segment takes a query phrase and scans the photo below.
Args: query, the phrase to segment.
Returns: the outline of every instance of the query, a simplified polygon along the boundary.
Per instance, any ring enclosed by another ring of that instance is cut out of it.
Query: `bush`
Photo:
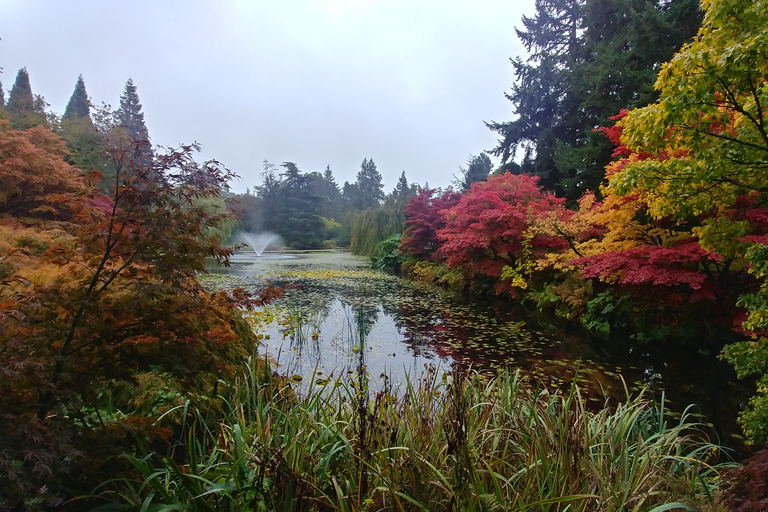
[[[723,500],[728,506],[728,510],[736,512],[758,512],[768,510],[768,449],[763,449],[754,454],[740,467],[729,469],[723,472],[721,486]]]

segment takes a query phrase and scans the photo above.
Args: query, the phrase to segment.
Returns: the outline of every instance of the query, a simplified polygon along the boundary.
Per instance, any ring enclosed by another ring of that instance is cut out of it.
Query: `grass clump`
[[[520,373],[505,371],[490,380],[474,372],[439,377],[433,369],[416,382],[407,381],[400,399],[385,390],[369,396],[362,373],[310,388],[306,396],[299,396],[282,380],[261,378],[253,361],[228,392],[229,413],[217,428],[193,428],[174,458],[153,453],[131,460],[137,472],[130,478],[110,482],[100,490],[109,510],[272,510],[297,511],[420,510],[635,511],[694,510],[692,506],[711,501],[710,491],[717,486],[717,470],[709,464],[718,448],[705,440],[687,414],[672,425],[661,406],[638,396],[616,407],[591,412],[574,385],[568,394],[554,394],[543,388],[531,390]]]

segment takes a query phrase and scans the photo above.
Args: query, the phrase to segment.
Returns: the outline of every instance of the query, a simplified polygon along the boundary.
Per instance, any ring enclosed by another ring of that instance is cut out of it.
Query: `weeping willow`
[[[387,205],[381,208],[371,209],[360,212],[353,218],[351,229],[351,241],[350,246],[353,253],[359,255],[374,256],[378,249],[378,244],[389,237],[402,231],[403,219],[402,209]]]

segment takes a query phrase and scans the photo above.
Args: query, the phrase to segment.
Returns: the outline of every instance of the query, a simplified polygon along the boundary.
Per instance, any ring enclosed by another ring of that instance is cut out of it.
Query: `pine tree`
[[[623,110],[644,106],[656,100],[657,96],[654,86],[657,71],[662,63],[670,59],[683,44],[696,34],[701,18],[697,0],[674,0],[667,2],[656,0],[588,0],[584,10],[584,61],[572,71],[572,95],[578,99],[578,111],[575,120],[580,129],[573,141],[560,146],[555,161],[562,176],[561,188],[568,197],[575,200],[586,190],[597,191],[604,177],[604,168],[611,161],[614,146],[602,133],[594,131],[595,126],[609,126],[614,122],[609,119]]]
[[[28,73],[25,67],[19,70],[17,74],[16,80],[10,92],[6,108],[10,121],[12,129],[23,130],[29,128],[28,118],[34,111],[34,98],[32,92]]]
[[[4,90],[2,84],[2,82],[0,82],[0,113],[4,112],[5,110],[5,95]]]
[[[287,245],[294,249],[316,249],[322,246],[324,231],[324,224],[319,214],[321,198],[312,191],[312,177],[301,172],[294,162],[286,162],[281,165],[286,168],[278,185],[265,200],[265,204],[267,215],[264,221],[264,227],[279,234]]]
[[[335,197],[340,195],[339,187],[336,181],[332,171],[328,164],[323,174],[323,178],[326,184],[328,198],[332,200]]]
[[[66,107],[62,120],[73,118],[90,118],[90,102],[86,90],[82,75],[79,75],[75,88]]]
[[[77,80],[75,88],[66,107],[65,112],[61,120],[61,136],[66,141],[69,152],[66,161],[82,169],[104,170],[101,156],[100,137],[94,126],[93,122],[90,116],[90,103],[81,74]]]
[[[339,221],[342,219],[344,211],[344,202],[342,197],[342,193],[339,186],[336,181],[329,164],[323,174],[324,196],[328,199],[324,203],[322,214],[324,218],[333,219]]]
[[[353,202],[354,206],[361,210],[378,207],[384,198],[382,176],[378,171],[374,162],[372,159],[364,159],[361,165],[361,170],[358,172],[355,184],[357,191],[357,196]]]

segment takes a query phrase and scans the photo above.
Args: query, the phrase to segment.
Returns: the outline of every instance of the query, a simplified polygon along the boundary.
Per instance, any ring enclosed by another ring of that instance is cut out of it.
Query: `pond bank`
[[[370,270],[369,260],[346,253],[289,253],[258,258],[254,254],[240,252],[233,258],[229,269],[211,269],[214,275],[203,279],[208,287],[258,289],[268,281],[287,287],[285,297],[252,318],[263,336],[264,350],[281,364],[279,371],[304,382],[319,378],[321,382],[353,374],[358,365],[366,365],[374,390],[386,385],[400,386],[407,375],[416,380],[426,368],[435,367],[440,371],[471,367],[491,376],[500,368],[515,368],[552,389],[568,389],[574,377],[592,406],[600,408],[608,396],[621,401],[627,391],[635,395],[643,391],[660,400],[662,395],[672,409],[681,411],[690,404],[697,404],[722,442],[729,446],[740,447],[739,430],[736,420],[740,398],[749,396],[742,382],[737,381],[729,366],[710,355],[687,351],[684,347],[640,345],[628,339],[626,344],[610,344],[586,337],[580,330],[541,328],[505,303],[479,303],[457,298],[440,289]]]

